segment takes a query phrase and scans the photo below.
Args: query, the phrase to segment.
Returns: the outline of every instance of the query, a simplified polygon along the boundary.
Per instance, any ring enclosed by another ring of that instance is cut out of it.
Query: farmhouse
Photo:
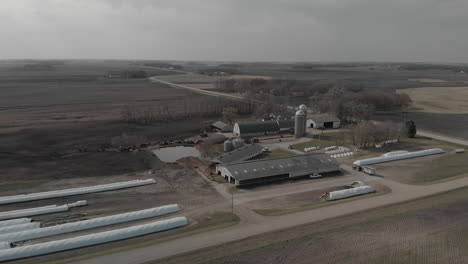
[[[251,137],[267,135],[277,134],[283,131],[289,131],[294,129],[294,120],[279,120],[281,121],[273,120],[268,121],[259,121],[253,122],[235,123],[233,130],[234,135],[240,137]]]
[[[221,155],[217,157],[212,160],[212,163],[220,163],[222,164],[238,162],[248,160],[253,158],[263,153],[263,147],[257,144],[250,144]]]
[[[325,128],[339,128],[341,124],[341,121],[336,116],[328,114],[312,114],[314,115],[309,115],[307,119],[307,127],[320,129]]]
[[[340,170],[340,166],[338,161],[327,154],[321,153],[302,155],[290,157],[266,159],[246,161],[227,164],[220,164],[216,166],[217,173],[223,176],[227,180],[237,186],[241,186],[251,184],[255,184],[285,179],[312,175],[315,173],[322,173],[335,172]]]

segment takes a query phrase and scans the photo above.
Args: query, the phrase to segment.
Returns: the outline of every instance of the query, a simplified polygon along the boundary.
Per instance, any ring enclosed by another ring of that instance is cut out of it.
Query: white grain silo
[[[305,135],[306,125],[306,113],[302,110],[298,110],[295,115],[295,129],[294,133],[296,137],[301,137]]]
[[[301,104],[298,109],[298,110],[302,110],[305,114],[304,123],[304,127],[307,128],[307,113],[308,109],[306,105],[302,104]]]

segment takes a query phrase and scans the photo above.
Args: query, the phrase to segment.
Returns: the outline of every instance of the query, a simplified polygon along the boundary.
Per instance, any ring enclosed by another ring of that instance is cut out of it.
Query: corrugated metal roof
[[[321,153],[317,153],[315,154],[301,155],[283,158],[264,159],[248,161],[219,165],[218,166],[226,168],[235,179],[242,180],[252,179],[277,175],[308,171],[312,172],[318,169],[329,168],[339,168],[339,162],[327,154]]]
[[[221,130],[225,127],[230,125],[221,121],[216,121],[216,122],[212,124],[212,126]]]
[[[250,159],[259,155],[263,152],[263,147],[257,144],[252,144],[250,145],[246,145],[240,148],[230,152],[221,155],[212,160],[213,162],[218,163],[223,163],[223,164],[236,162],[243,161]]]
[[[273,121],[264,121],[250,122],[238,123],[239,129],[241,134],[259,133],[270,132],[276,132],[280,131],[280,126],[279,126],[277,121],[275,120],[271,120]]]
[[[280,127],[280,129],[293,128],[294,128],[295,124],[295,121],[293,120],[279,120],[278,123]]]
[[[314,114],[306,116],[308,117],[306,118],[312,120],[315,122],[320,122],[318,123],[327,122],[340,122],[340,118],[339,120],[336,116],[329,114]]]

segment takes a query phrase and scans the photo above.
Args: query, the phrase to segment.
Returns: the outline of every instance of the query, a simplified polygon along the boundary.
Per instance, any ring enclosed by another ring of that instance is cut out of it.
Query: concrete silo
[[[306,105],[302,104],[299,106],[299,110],[302,110],[305,114],[304,123],[304,127],[307,128],[307,113],[308,109]]]
[[[302,110],[298,110],[295,115],[295,129],[294,133],[296,137],[301,137],[305,135],[306,129],[306,113]]]
[[[228,141],[227,139],[224,143],[224,152],[229,152],[233,150],[234,150],[234,146],[232,141],[228,139]]]

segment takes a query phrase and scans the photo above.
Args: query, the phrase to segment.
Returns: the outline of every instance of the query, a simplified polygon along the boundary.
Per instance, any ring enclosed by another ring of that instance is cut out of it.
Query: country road
[[[172,87],[186,89],[195,92],[199,93],[213,96],[229,98],[229,99],[242,100],[246,100],[241,96],[237,96],[224,93],[217,92],[201,89],[188,86],[165,81],[158,79],[158,75],[153,77],[149,77],[149,80],[152,82],[160,83],[168,85]]]

